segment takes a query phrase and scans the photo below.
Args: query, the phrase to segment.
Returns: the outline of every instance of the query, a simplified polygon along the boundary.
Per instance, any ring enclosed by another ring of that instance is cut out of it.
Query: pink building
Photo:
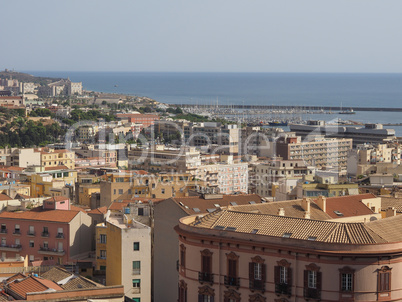
[[[88,253],[91,249],[91,233],[88,231],[91,226],[91,217],[82,211],[74,210],[69,210],[69,201],[64,198],[57,197],[48,199],[44,201],[44,208],[36,208],[30,211],[20,212],[4,212],[0,214],[0,234],[1,242],[0,246],[1,258],[8,259],[17,259],[21,256],[28,257],[30,261],[39,260],[53,260],[58,263],[62,264],[67,262],[81,254]]]
[[[402,301],[402,215],[363,223],[342,222],[296,218],[235,210],[219,210],[204,216],[196,215],[183,218],[175,229],[179,236],[178,272],[179,271],[178,302],[194,301],[213,302],[234,302],[247,301],[251,302],[324,301]]]

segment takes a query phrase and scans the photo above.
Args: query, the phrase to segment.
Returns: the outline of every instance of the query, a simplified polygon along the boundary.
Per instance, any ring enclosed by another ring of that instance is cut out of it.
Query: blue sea
[[[28,73],[38,76],[44,76],[69,78],[73,81],[82,82],[84,89],[101,92],[116,93],[149,97],[161,102],[173,104],[218,104],[276,105],[323,106],[342,106],[346,109],[350,107],[402,107],[402,74],[383,74],[297,73],[192,73],[126,72],[66,72],[28,71]],[[310,114],[302,117],[306,119],[319,119],[330,120],[335,118],[350,119],[360,122],[402,123],[402,113],[394,112],[366,112],[358,111],[355,115],[339,116],[335,114],[326,115]],[[397,129],[398,135],[402,135],[402,127],[391,127]]]

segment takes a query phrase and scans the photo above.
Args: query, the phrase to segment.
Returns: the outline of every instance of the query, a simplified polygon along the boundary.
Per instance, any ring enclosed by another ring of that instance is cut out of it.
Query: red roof
[[[69,200],[69,198],[64,196],[56,196],[49,198],[43,201],[46,202],[59,202]]]
[[[26,301],[27,293],[41,292],[45,291],[49,289],[60,290],[64,290],[55,283],[49,280],[44,279],[37,277],[30,276],[20,281],[17,280],[8,284],[8,290],[17,295]]]
[[[140,201],[144,203],[149,203],[147,202],[151,201],[154,203],[159,202],[164,200],[165,199],[151,198],[137,197],[139,198],[135,198],[132,200],[124,200],[120,202],[114,202],[109,206],[109,210],[114,211],[119,211],[121,210],[129,204],[127,203],[133,203],[136,201]]]
[[[367,193],[369,194],[350,195],[338,197],[332,197],[326,198],[326,213],[333,218],[337,218],[341,217],[333,211],[338,211],[343,214],[344,217],[348,217],[373,214],[373,211],[364,204],[363,201],[365,199],[376,198],[375,194]]]
[[[0,193],[0,201],[11,200],[12,200],[12,198],[5,194],[4,193]]]
[[[106,206],[98,208],[97,208],[90,211],[87,213],[96,214],[106,214],[107,210],[108,210]]]
[[[35,220],[42,221],[57,222],[68,223],[80,212],[72,210],[47,210],[33,209],[35,210],[20,212],[4,212],[0,213],[0,219],[4,218],[5,219],[28,220]]]
[[[60,170],[70,169],[67,166],[63,165],[57,165],[59,166],[51,167],[45,167],[45,171]]]

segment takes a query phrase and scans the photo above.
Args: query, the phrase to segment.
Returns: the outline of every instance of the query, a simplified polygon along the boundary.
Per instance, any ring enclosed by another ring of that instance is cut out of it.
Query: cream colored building
[[[40,152],[41,156],[41,165],[45,167],[45,168],[62,166],[63,165],[67,167],[69,169],[74,169],[75,167],[75,153],[64,149],[65,150],[58,150],[46,147],[45,148],[41,148],[35,149],[35,150]]]
[[[135,301],[151,301],[151,227],[134,219],[135,215],[131,215],[120,213],[109,213],[105,223],[106,229],[106,251],[104,255],[106,259],[106,285],[110,286],[123,284],[125,295]]]

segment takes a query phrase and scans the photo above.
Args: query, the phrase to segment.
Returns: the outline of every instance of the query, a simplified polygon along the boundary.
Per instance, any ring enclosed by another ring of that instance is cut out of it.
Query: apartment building
[[[375,145],[371,144],[367,144],[357,145],[356,148],[348,151],[347,164],[347,171],[350,176],[364,175],[376,172],[377,170],[377,164],[391,164],[388,166],[399,166],[401,162],[401,148],[396,144],[379,144]]]
[[[175,229],[179,236],[178,253],[179,260],[178,301],[265,301],[319,300],[324,301],[381,301],[402,300],[402,294],[399,290],[400,285],[399,278],[402,268],[401,254],[402,248],[401,226],[402,216],[398,216],[366,222],[331,221],[302,218],[295,218],[236,209],[227,209],[200,216],[181,217],[179,225]]]
[[[117,118],[122,121],[131,123],[136,124],[141,124],[143,128],[147,128],[153,125],[154,125],[155,121],[159,120],[159,116],[158,115],[150,114],[128,113],[121,113],[116,115]]]
[[[152,172],[177,172],[190,173],[196,171],[201,164],[201,159],[200,152],[193,147],[170,148],[162,145],[157,145],[151,149],[152,148],[139,148],[128,150],[128,157],[129,163],[128,168],[131,169],[135,168]]]
[[[40,152],[41,160],[41,166],[44,166],[45,168],[50,167],[66,166],[69,169],[74,169],[75,167],[75,153],[71,151],[64,149],[57,150],[52,148],[45,147],[43,148],[39,148],[35,149],[36,152]]]
[[[99,237],[99,243],[98,247],[106,246],[106,250],[100,250],[99,253],[100,260],[105,260],[105,262],[99,262],[99,269],[102,269],[101,264],[106,262],[106,285],[109,286],[122,284],[126,296],[137,302],[144,301],[151,301],[151,239],[151,228],[149,225],[139,222],[138,216],[142,216],[138,211],[135,213],[110,213],[106,219],[104,226],[100,226]],[[142,213],[144,217],[149,216],[149,213]],[[141,209],[149,209],[145,207]]]
[[[109,206],[111,202],[120,200],[131,199],[140,197],[153,198],[160,198],[164,199],[174,196],[188,196],[193,191],[199,191],[206,187],[205,182],[198,180],[192,175],[188,173],[167,173],[149,174],[144,171],[132,171],[134,172],[116,173],[112,173],[106,174],[100,184],[100,206]]]
[[[84,145],[80,148],[72,148],[71,151],[75,152],[76,156],[79,158],[85,158],[90,159],[97,158],[101,158],[105,161],[105,165],[109,166],[110,167],[116,167],[117,165],[118,155],[118,151],[116,150],[110,149],[108,148],[104,145]],[[101,148],[104,146],[106,147],[105,148]]]
[[[60,264],[68,263],[73,257],[84,253],[88,253],[91,249],[91,243],[88,239],[87,229],[91,226],[91,219],[88,215],[81,211],[69,210],[69,201],[64,198],[51,198],[44,201],[43,207],[33,209],[29,211],[21,212],[4,212],[0,213],[0,219],[1,227],[0,231],[1,243],[0,249],[3,258],[17,259],[21,256],[27,255],[30,261],[39,260],[53,260]]]
[[[276,141],[276,152],[277,156],[281,156],[284,160],[302,160],[309,166],[323,167],[330,166],[342,168],[347,166],[347,154],[350,149],[352,149],[352,139],[334,138],[325,138],[321,136],[309,137],[311,141],[302,141],[300,136],[295,137],[289,137]]]
[[[322,135],[328,138],[344,138],[353,140],[353,148],[360,144],[383,144],[391,141],[395,139],[395,129],[385,129],[382,124],[365,124],[364,127],[360,126],[327,125],[326,125],[324,121],[308,121],[306,125],[293,124],[289,125],[290,131],[296,132],[296,135],[301,136],[303,139],[308,136]]]
[[[252,180],[252,184],[255,190],[255,193],[265,197],[271,196],[275,197],[275,189],[278,184],[282,179],[291,180],[295,182],[300,179],[302,179],[303,175],[314,175],[315,169],[314,167],[308,166],[306,164],[303,160],[284,160],[281,158],[273,158],[263,163],[256,163],[253,168],[254,168],[254,179]]]
[[[3,107],[14,107],[25,106],[25,102],[23,97],[21,96],[0,96],[0,106]]]

